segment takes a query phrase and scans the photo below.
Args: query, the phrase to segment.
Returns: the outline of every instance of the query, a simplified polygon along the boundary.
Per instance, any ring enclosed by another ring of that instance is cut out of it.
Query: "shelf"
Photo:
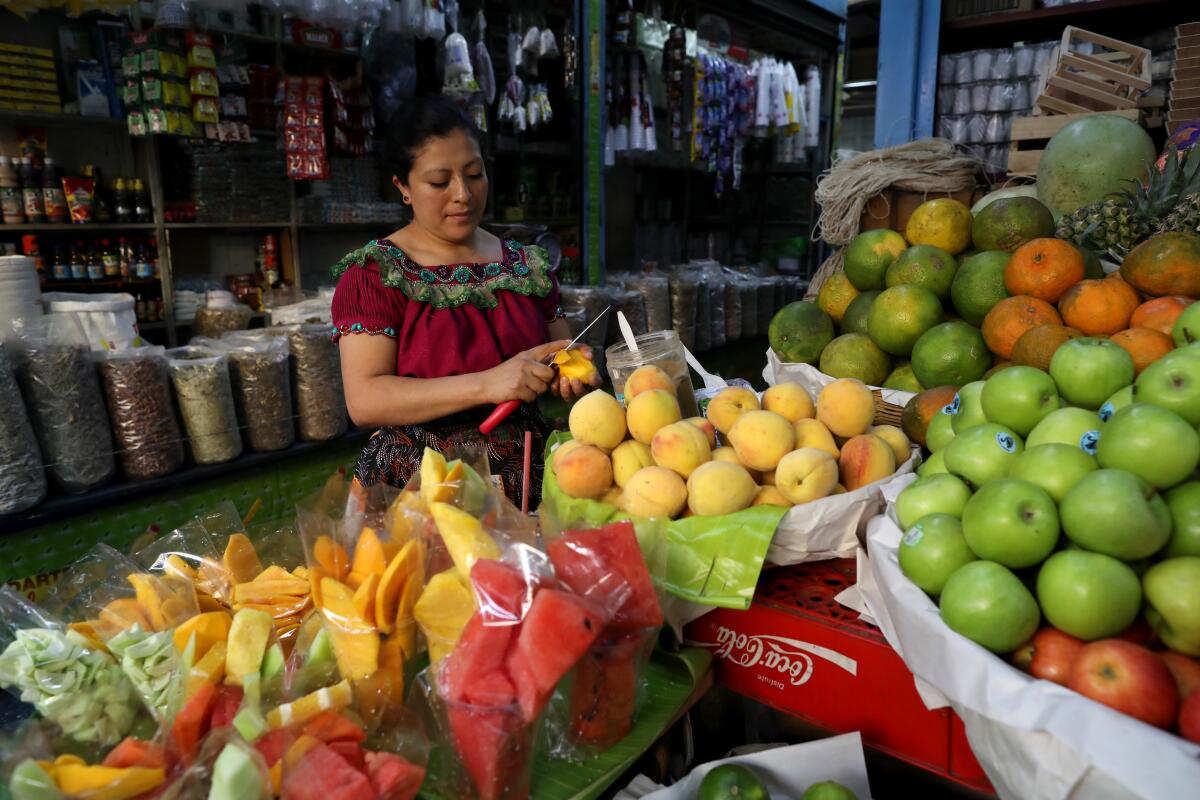
[[[298,223],[297,227],[302,230],[322,231],[335,232],[340,229],[350,230],[379,229],[403,223],[397,220],[396,222],[306,222]]]
[[[42,113],[6,110],[0,110],[0,124],[40,126],[65,125],[85,125],[91,127],[107,128],[127,130],[127,120],[107,117],[82,116],[77,114],[59,113]]]
[[[271,229],[286,228],[291,226],[291,221],[282,221],[278,222],[246,222],[242,223],[232,222],[197,223],[168,223],[164,226],[168,231],[177,230],[182,231],[193,230],[200,231],[204,230],[263,229]]]
[[[168,323],[165,321],[159,320],[161,321],[138,322],[137,325],[139,332],[164,330],[168,327]]]
[[[0,226],[0,234],[7,231],[18,232],[27,232],[85,234],[89,232],[122,231],[153,231],[157,227],[152,223],[90,223],[78,224],[56,223],[39,223],[35,224],[17,224]]]
[[[128,287],[135,288],[157,286],[162,282],[159,277],[142,279],[119,279],[92,281],[88,280],[50,281],[43,287],[43,291],[74,291],[105,288],[110,289],[122,289]]]
[[[1097,0],[1092,2],[1040,8],[1027,11],[987,14],[947,21],[942,24],[943,52],[956,52],[983,46],[1007,46],[1016,41],[1035,41],[1060,38],[1064,25],[1075,25],[1102,34],[1125,38],[1195,20],[1196,12],[1194,5],[1173,0]]]

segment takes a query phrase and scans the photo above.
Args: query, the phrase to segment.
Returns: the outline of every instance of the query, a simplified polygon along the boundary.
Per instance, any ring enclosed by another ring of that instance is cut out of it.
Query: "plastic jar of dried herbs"
[[[107,351],[100,362],[101,381],[107,400],[109,415],[123,470],[129,479],[138,480],[159,477],[173,472],[183,464],[185,453],[181,433],[174,414],[164,347],[143,347],[129,350]]]
[[[243,446],[238,423],[227,359],[223,353],[200,347],[183,347],[167,351],[169,373],[188,440],[193,460],[198,464],[224,463],[241,455]]]
[[[302,441],[322,441],[335,438],[347,432],[348,419],[342,381],[338,348],[331,338],[329,326],[309,324],[294,326],[288,331],[288,340],[291,356],[299,435]]]
[[[290,379],[288,339],[261,331],[235,333],[222,338],[221,343],[228,355],[235,399],[250,449],[257,452],[272,452],[290,447],[295,440]]]
[[[0,472],[0,514],[23,511],[41,502],[45,498],[47,488],[41,453],[23,402],[5,345],[0,342],[0,407],[5,411],[0,416],[0,464],[4,465]]]

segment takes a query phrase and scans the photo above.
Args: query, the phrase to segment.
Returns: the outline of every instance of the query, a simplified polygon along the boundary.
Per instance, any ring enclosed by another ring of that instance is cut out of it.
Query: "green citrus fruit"
[[[1004,278],[1004,271],[1011,255],[1001,250],[990,250],[975,254],[963,260],[954,277],[951,288],[951,297],[954,308],[964,321],[976,326],[982,325],[983,319],[994,305],[1008,296]]]
[[[919,337],[935,325],[943,321],[943,310],[939,299],[928,289],[912,284],[903,284],[885,290],[875,301],[868,316],[868,332],[872,340],[888,353],[900,356],[908,356]]]
[[[889,356],[865,334],[851,333],[837,337],[825,349],[821,355],[819,368],[821,372],[836,378],[855,378],[871,386],[879,386],[887,377],[891,369],[891,364]]]
[[[882,292],[878,290],[871,290],[860,293],[850,304],[844,312],[839,328],[842,333],[859,333],[868,334],[867,323],[870,310],[874,302]]]
[[[855,237],[846,248],[844,255],[844,268],[847,278],[859,291],[878,290],[885,288],[885,277],[887,269],[908,246],[903,236],[894,231],[882,229],[863,232]]]
[[[957,260],[947,251],[931,245],[915,245],[904,252],[888,267],[885,277],[887,287],[909,284],[919,285],[931,291],[942,301],[949,300],[952,283],[957,269]]]
[[[713,768],[705,776],[696,795],[697,800],[770,800],[770,793],[755,773],[745,766],[734,764],[724,764]]]
[[[923,392],[923,387],[916,378],[910,362],[899,362],[882,384],[883,388],[893,389],[913,393]]]
[[[922,335],[913,348],[911,359],[915,376],[922,385],[929,386],[951,385],[960,386],[981,379],[992,364],[992,356],[979,330],[961,321],[951,321],[935,326]]]
[[[812,302],[798,301],[789,304],[777,312],[771,321],[768,333],[770,345],[780,359],[788,363],[815,363],[828,343],[834,338],[834,326],[829,316]]]
[[[835,323],[840,323],[848,306],[859,295],[859,291],[852,284],[843,272],[837,272],[830,276],[825,282],[819,292],[817,299],[818,306],[833,319]]]

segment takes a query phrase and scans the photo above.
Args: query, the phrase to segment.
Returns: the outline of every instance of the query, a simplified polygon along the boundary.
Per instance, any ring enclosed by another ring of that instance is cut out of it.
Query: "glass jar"
[[[675,382],[677,398],[684,418],[700,416],[682,343],[676,332],[672,330],[651,332],[634,338],[638,351],[633,353],[623,340],[606,349],[607,370],[614,387],[617,398],[623,402],[623,390],[626,380],[637,368],[648,365],[656,366],[664,372]]]

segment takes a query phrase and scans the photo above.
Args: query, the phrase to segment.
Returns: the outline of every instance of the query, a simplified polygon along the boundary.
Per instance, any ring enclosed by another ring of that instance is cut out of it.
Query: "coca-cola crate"
[[[752,606],[744,612],[719,608],[687,626],[687,641],[713,651],[716,680],[735,692],[836,734],[859,730],[865,743],[877,750],[979,791],[992,792],[991,786],[968,746],[962,723],[950,709],[928,710],[918,695],[911,673],[877,628],[858,619],[857,614],[834,601],[835,596],[855,582],[855,562],[850,558],[770,569],[762,574]]]

